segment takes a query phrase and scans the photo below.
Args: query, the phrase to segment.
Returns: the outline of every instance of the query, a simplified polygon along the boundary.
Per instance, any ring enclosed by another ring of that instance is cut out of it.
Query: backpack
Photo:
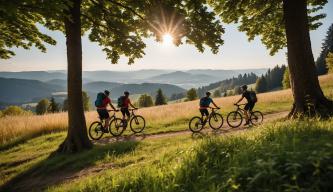
[[[95,101],[95,107],[102,107],[103,103],[103,101],[106,97],[107,96],[103,93],[101,92],[97,94],[97,97]]]
[[[252,102],[256,103],[257,101],[257,97],[255,92],[253,91],[249,91],[249,94]]]
[[[117,101],[117,107],[120,108],[124,106],[125,96],[120,96]]]
[[[210,99],[206,97],[202,97],[200,100],[200,107],[209,107],[210,103]]]

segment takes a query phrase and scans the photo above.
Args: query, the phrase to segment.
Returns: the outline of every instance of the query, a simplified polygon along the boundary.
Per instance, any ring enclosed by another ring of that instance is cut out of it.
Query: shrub
[[[36,107],[36,113],[37,115],[41,115],[46,113],[49,105],[50,103],[51,102],[47,99],[43,99],[39,101]]]
[[[153,106],[153,101],[151,96],[146,94],[144,94],[140,96],[138,100],[138,103],[139,107],[148,107]]]
[[[2,116],[15,116],[26,115],[30,115],[32,114],[31,111],[27,111],[22,108],[18,106],[10,106],[8,107],[2,111]]]

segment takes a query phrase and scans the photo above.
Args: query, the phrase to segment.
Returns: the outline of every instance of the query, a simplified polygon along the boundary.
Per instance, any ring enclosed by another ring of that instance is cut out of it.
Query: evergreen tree
[[[50,103],[48,107],[48,112],[53,113],[59,112],[60,111],[59,106],[59,104],[55,101],[56,100],[52,97],[50,101]]]
[[[290,84],[289,70],[290,69],[286,68],[285,72],[284,72],[282,84],[283,84],[283,89],[289,89],[291,87]]]
[[[267,80],[265,76],[261,76],[261,77],[257,79],[256,84],[255,91],[258,93],[262,93],[267,91]]]
[[[322,75],[327,73],[328,69],[328,67],[326,63],[326,58],[329,52],[333,52],[333,25],[332,23],[327,32],[327,34],[322,44],[322,49],[320,54],[316,61],[316,67],[318,75]]]
[[[156,107],[158,105],[163,105],[167,104],[166,98],[163,93],[161,89],[158,89],[157,94],[155,98],[155,103]]]
[[[333,52],[330,52],[327,57],[326,60],[327,66],[329,70],[328,72],[331,73],[333,73]]]
[[[218,89],[213,92],[213,97],[217,98],[215,97],[221,97],[221,91]]]
[[[48,109],[50,102],[48,99],[43,99],[39,101],[36,107],[36,113],[37,115],[41,115],[45,114],[48,110]]]
[[[187,100],[190,101],[194,100],[198,98],[197,93],[195,88],[192,88],[188,90],[187,93]]]
[[[146,94],[144,94],[140,96],[137,103],[138,103],[139,107],[148,107],[153,106],[153,101],[151,96]]]

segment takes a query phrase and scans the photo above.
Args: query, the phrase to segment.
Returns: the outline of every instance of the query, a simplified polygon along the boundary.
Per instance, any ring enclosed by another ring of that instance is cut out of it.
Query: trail
[[[94,143],[103,145],[115,142],[124,141],[137,141],[151,139],[158,139],[162,138],[173,137],[183,135],[190,135],[194,136],[202,134],[207,134],[212,133],[216,135],[228,134],[240,131],[246,130],[248,127],[241,126],[237,128],[232,128],[227,125],[226,119],[224,119],[224,124],[222,128],[218,130],[217,131],[213,130],[206,125],[204,129],[199,133],[194,133],[189,130],[175,131],[164,133],[144,134],[146,133],[128,135],[124,136],[116,137],[109,137],[101,138],[103,139],[97,141],[93,141]],[[274,113],[264,114],[264,124],[276,120],[280,119],[287,116],[288,115],[288,111],[284,111],[282,112],[278,112]]]

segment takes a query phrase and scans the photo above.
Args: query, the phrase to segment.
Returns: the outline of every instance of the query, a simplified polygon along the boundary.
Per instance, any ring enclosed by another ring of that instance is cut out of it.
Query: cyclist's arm
[[[234,104],[237,104],[243,100],[244,96],[243,96]]]
[[[129,101],[129,105],[133,108],[136,109],[136,107],[130,102],[132,101]]]
[[[215,102],[213,100],[212,103],[216,108],[219,108]]]
[[[109,104],[112,109],[116,111],[117,110],[113,105],[111,102]]]

